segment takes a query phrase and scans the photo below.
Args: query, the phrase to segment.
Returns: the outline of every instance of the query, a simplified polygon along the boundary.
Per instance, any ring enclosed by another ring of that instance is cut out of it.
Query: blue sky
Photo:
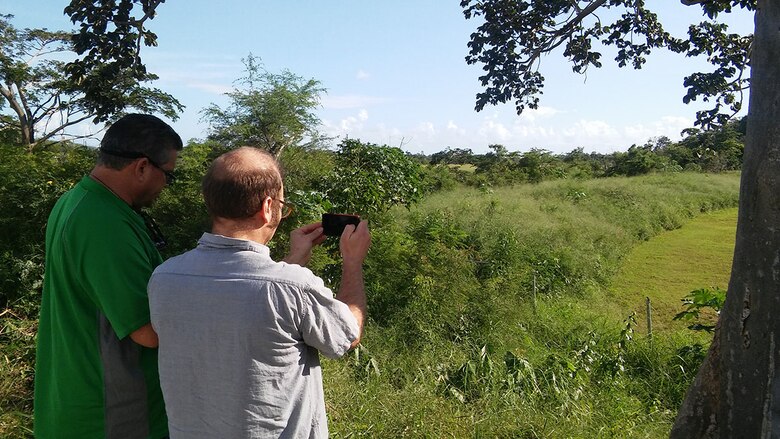
[[[207,124],[200,122],[200,111],[211,103],[227,105],[225,94],[242,75],[241,59],[251,53],[260,58],[271,73],[287,69],[301,77],[317,79],[327,91],[317,112],[326,133],[430,154],[448,148],[471,148],[475,153],[487,152],[489,144],[500,143],[513,152],[539,148],[559,153],[582,147],[587,151],[613,152],[664,134],[676,141],[682,129],[692,126],[695,112],[704,106],[682,104],[684,74],[707,68],[704,62],[661,52],[651,55],[643,70],[614,67],[608,48],[604,69],[591,69],[586,76],[575,74],[560,53],[542,58],[541,71],[546,80],[539,109],[516,115],[512,104],[473,111],[480,67],[466,65],[467,41],[479,22],[464,19],[458,0],[328,1],[239,0],[219,2],[203,0],[166,0],[149,26],[158,36],[158,47],[143,49],[142,56],[149,70],[161,76],[153,85],[177,97],[186,107],[179,120],[170,123],[185,139],[206,137]],[[0,0],[0,12],[13,14],[15,27],[73,28],[62,11],[68,0]],[[701,21],[700,9],[667,0],[648,0],[648,7],[657,11],[668,31],[681,36],[689,23]],[[734,32],[751,32],[752,16],[746,12],[721,16]]]

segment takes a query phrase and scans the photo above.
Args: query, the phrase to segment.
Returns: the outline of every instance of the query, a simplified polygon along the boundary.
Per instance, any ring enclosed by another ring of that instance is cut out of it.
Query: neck
[[[270,241],[274,234],[276,228],[271,228],[266,224],[262,225],[258,227],[254,224],[237,222],[221,219],[214,219],[212,226],[212,233],[232,238],[241,239],[252,241],[265,245]]]
[[[89,176],[104,186],[116,196],[132,207],[133,207],[133,198],[127,189],[126,190],[127,185],[123,183],[124,176],[120,171],[112,170],[104,167],[96,166],[91,172]]]

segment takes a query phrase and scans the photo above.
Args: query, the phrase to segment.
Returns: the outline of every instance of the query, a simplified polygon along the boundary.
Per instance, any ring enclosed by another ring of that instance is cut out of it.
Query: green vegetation
[[[237,81],[243,85],[243,89],[236,88],[225,95],[230,99],[230,105],[224,109],[213,103],[201,111],[202,118],[210,123],[209,139],[222,145],[225,151],[247,145],[259,147],[278,157],[285,148],[292,145],[299,145],[306,137],[310,143],[316,144],[320,136],[316,129],[320,122],[314,111],[320,104],[320,96],[324,91],[319,82],[313,79],[307,80],[286,70],[276,74],[266,71],[259,58],[250,54],[243,60],[246,76]]]
[[[212,124],[207,140],[191,140],[179,157],[177,185],[165,191],[151,211],[168,239],[165,258],[192,248],[208,222],[199,194],[200,180],[212,158],[242,143],[261,146],[278,155],[285,169],[286,197],[298,207],[295,214],[283,223],[271,249],[276,258],[285,252],[288,232],[328,211],[359,213],[370,221],[374,240],[366,265],[365,279],[369,297],[369,322],[363,344],[343,361],[325,361],[326,398],[333,437],[666,437],[675,413],[703,357],[710,335],[671,320],[681,309],[680,299],[693,289],[686,315],[702,328],[711,323],[718,296],[706,288],[726,284],[703,273],[727,273],[739,181],[735,173],[704,174],[741,168],[745,123],[734,122],[712,131],[692,131],[677,144],[661,137],[613,154],[587,154],[581,149],[557,155],[542,149],[514,153],[501,145],[490,145],[487,155],[450,149],[428,156],[411,156],[398,149],[347,138],[331,149],[319,133],[314,108],[323,90],[317,80],[306,80],[289,72],[268,73],[249,55],[243,87],[232,91],[228,108],[208,107],[202,114]],[[41,289],[45,221],[55,201],[93,167],[94,150],[67,142],[26,139],[12,117],[2,116],[0,128],[0,290],[0,437],[29,437],[31,428],[36,324]],[[335,287],[339,271],[337,245],[332,239],[316,250],[309,266]],[[653,297],[658,333],[649,341],[638,324],[645,295]],[[104,121],[116,108],[118,96],[107,96],[104,102],[87,104],[88,113]],[[107,56],[99,51],[69,65],[68,75],[77,77]],[[134,28],[119,31],[155,39],[140,20]],[[9,32],[2,44],[16,44],[7,16],[0,23]],[[705,226],[679,229],[698,215]],[[76,91],[89,103],[91,89]],[[111,15],[94,18],[97,29]],[[728,237],[709,241],[704,232]],[[138,52],[122,45],[124,56]],[[645,275],[666,273],[663,280]]]
[[[333,436],[406,437],[474,436],[565,437],[659,437],[667,433],[676,409],[702,357],[708,336],[684,329],[648,340],[635,336],[638,321],[628,308],[616,308],[606,290],[633,247],[665,231],[677,229],[698,214],[736,206],[739,180],[737,174],[670,173],[586,180],[560,180],[510,187],[457,187],[430,193],[447,175],[416,167],[399,150],[350,140],[337,151],[285,148],[282,158],[299,212],[283,225],[286,229],[311,220],[327,208],[352,208],[371,213],[374,242],[365,268],[371,318],[363,345],[345,360],[325,362],[326,395]],[[53,201],[91,167],[92,151],[60,144],[33,154],[5,146],[0,195],[4,233],[0,235],[3,260],[3,313],[0,317],[1,436],[28,436],[30,426],[35,324],[40,287],[43,224]],[[215,149],[209,142],[188,144],[179,162],[181,180],[160,199],[153,212],[171,241],[170,256],[191,246],[206,224],[196,185]],[[363,187],[362,206],[341,206],[332,181],[360,169],[343,187]],[[333,246],[320,247],[312,260],[312,269],[329,277],[334,273]],[[396,194],[396,206],[388,214],[387,194]],[[412,204],[421,194],[420,184],[429,193],[419,204]],[[282,251],[283,241],[273,251]]]
[[[652,138],[642,145],[632,145],[625,151],[617,151],[609,154],[597,153],[585,153],[581,147],[564,154],[554,154],[548,150],[534,148],[524,152],[510,151],[502,145],[490,145],[491,153],[475,154],[469,149],[447,149],[419,159],[431,165],[447,167],[455,180],[475,187],[496,186],[529,182],[533,183],[559,179],[585,179],[612,176],[633,176],[656,172],[704,171],[709,172],[721,172],[741,169],[747,118],[731,121],[716,129],[708,131],[693,129],[686,130],[686,135],[680,142],[673,142],[667,137]]]
[[[77,67],[62,60],[87,51],[94,56],[102,43],[114,58],[126,50],[131,51],[141,47],[135,39],[116,38],[123,27],[142,25],[143,21],[128,20],[127,14],[122,17],[123,24],[117,24],[114,38],[74,41],[71,33],[63,31],[50,31],[46,29],[17,29],[10,23],[11,15],[0,14],[0,105],[5,111],[0,120],[0,137],[13,140],[33,151],[57,134],[76,139],[81,136],[63,133],[81,122],[87,120],[103,121],[110,120],[120,111],[134,109],[139,112],[158,113],[175,120],[183,107],[174,97],[157,89],[144,86],[146,82],[156,80],[157,76],[147,72],[130,53],[128,62],[120,66],[97,65]],[[112,20],[104,8],[94,14],[88,14],[91,19]],[[106,32],[105,20],[101,31]],[[148,46],[151,40],[144,39]]]
[[[614,301],[622,309],[628,308],[644,313],[644,297],[651,297],[653,310],[657,317],[654,322],[655,329],[682,328],[685,322],[673,322],[672,318],[680,311],[681,299],[689,292],[704,287],[711,288],[715,287],[726,288],[730,275],[737,215],[736,209],[727,209],[706,214],[692,221],[689,226],[666,233],[636,248],[628,255],[621,271],[611,282]]]
[[[683,311],[675,315],[674,320],[694,320],[695,322],[687,327],[692,330],[714,332],[716,327],[716,321],[710,322],[702,322],[702,317],[701,312],[706,310],[719,315],[725,303],[726,291],[716,288],[701,288],[693,291],[687,295],[683,300],[685,307]]]
[[[299,207],[295,215],[284,222],[271,251],[278,257],[285,251],[287,232],[329,210],[358,212],[371,221],[374,240],[365,275],[369,296],[370,322],[363,345],[345,361],[325,362],[326,389],[333,436],[440,436],[443,431],[455,436],[590,437],[664,436],[703,355],[709,337],[669,323],[683,294],[632,285],[643,274],[628,267],[615,281],[619,268],[637,245],[665,231],[677,229],[698,214],[736,207],[739,179],[736,174],[684,173],[674,166],[641,168],[642,163],[670,163],[656,158],[671,145],[661,142],[607,158],[573,152],[561,158],[539,150],[517,155],[496,144],[481,161],[460,153],[458,166],[432,164],[433,156],[419,161],[394,148],[347,139],[334,150],[291,144],[281,149],[289,199]],[[0,165],[0,259],[0,377],[0,436],[29,436],[36,322],[43,269],[43,236],[46,218],[55,201],[92,167],[94,150],[67,143],[41,143],[33,153],[16,145],[0,144],[4,160]],[[166,191],[152,210],[170,243],[163,256],[172,256],[192,247],[208,223],[199,194],[199,182],[210,160],[225,149],[223,143],[191,141],[180,155],[177,185]],[[656,320],[657,327],[683,328],[648,340],[634,337],[637,327],[633,294],[671,304]],[[310,266],[332,283],[339,277],[336,245],[331,241],[316,251]],[[674,260],[656,269],[687,281],[691,289],[712,286]],[[723,254],[702,244],[699,254],[681,256],[692,262]],[[657,248],[635,250],[664,255],[670,243]],[[640,177],[590,178],[619,174],[650,173]],[[627,293],[615,295],[614,286],[625,284]],[[725,139],[740,138],[734,130]],[[702,240],[694,232],[687,240]]]
[[[438,437],[445,431],[455,437],[666,437],[676,410],[706,350],[707,337],[684,329],[655,335],[652,341],[634,335],[638,328],[630,307],[617,308],[605,290],[633,247],[666,230],[674,230],[698,214],[736,205],[738,178],[734,175],[667,174],[636,178],[617,178],[576,182],[552,182],[486,191],[462,189],[432,195],[412,211],[395,210],[393,223],[376,231],[367,274],[371,320],[361,352],[350,361],[326,363],[326,388],[333,436]]]
[[[722,285],[728,272],[739,181],[736,174],[699,174],[741,169],[746,120],[727,123],[721,108],[737,112],[742,102],[733,96],[747,78],[741,75],[751,38],[725,34],[725,29],[706,22],[691,28],[691,39],[670,38],[641,4],[630,4],[623,20],[642,15],[650,25],[640,30],[649,44],[625,40],[623,22],[594,27],[588,39],[611,35],[606,43],[623,47],[617,62],[641,66],[646,49],[663,46],[691,55],[714,41],[724,56],[710,59],[727,70],[687,78],[688,100],[713,98],[715,109],[697,113],[697,124],[712,130],[692,130],[678,143],[662,137],[610,154],[585,153],[581,148],[562,155],[541,149],[513,153],[502,145],[489,145],[491,153],[476,155],[467,149],[447,150],[428,156],[411,157],[398,149],[346,139],[333,152],[317,131],[319,120],[312,111],[324,90],[316,80],[306,80],[289,72],[266,73],[250,54],[242,89],[233,90],[229,108],[209,107],[203,113],[212,128],[206,141],[192,140],[179,157],[179,183],[163,195],[152,211],[169,237],[168,257],[192,247],[207,223],[197,187],[207,165],[218,154],[243,143],[264,147],[280,157],[285,166],[288,196],[298,207],[297,214],[284,222],[272,250],[277,257],[284,251],[286,233],[330,210],[358,212],[371,220],[374,243],[365,268],[371,318],[364,341],[345,361],[325,361],[326,396],[333,437],[664,437],[711,340],[706,332],[723,303]],[[43,236],[46,218],[55,200],[91,168],[95,153],[89,148],[50,142],[63,128],[87,119],[106,122],[127,107],[174,117],[182,107],[171,95],[141,85],[157,78],[139,60],[141,45],[156,45],[156,35],[144,26],[160,2],[124,0],[97,9],[91,2],[73,1],[64,11],[81,25],[77,34],[13,28],[9,16],[0,16],[0,42],[7,56],[1,61],[8,107],[25,111],[0,115],[0,318],[0,437],[27,437],[31,435],[34,343],[43,269]],[[541,84],[537,72],[515,68],[490,69],[506,63],[479,56],[488,45],[475,44],[468,62],[487,63],[483,86],[504,74],[518,94],[499,87],[478,96],[477,108],[513,98],[519,109],[533,105]],[[511,46],[530,34],[535,42],[539,29],[492,25],[502,14],[487,17],[479,32],[500,34],[488,44],[501,47],[503,36],[520,31]],[[317,249],[310,266],[333,283],[337,269],[336,246],[331,242]],[[568,45],[577,71],[601,64],[586,37]],[[653,298],[658,331],[651,339],[640,334],[638,311],[646,295]],[[80,56],[68,65],[53,57],[37,58],[46,48],[58,53],[74,51]],[[552,9],[530,8],[524,14],[557,16],[577,4],[561,4]],[[703,2],[709,18],[729,10],[728,2]],[[53,113],[61,120],[37,137],[33,129]],[[465,0],[460,3],[468,17],[481,15],[484,5]],[[671,317],[695,319],[692,332]],[[696,227],[679,227],[704,212]],[[560,42],[526,53],[532,58]],[[143,10],[127,20],[128,13],[141,2]],[[586,29],[561,22],[569,33]],[[499,50],[487,54],[501,57],[513,51]],[[22,114],[43,114],[44,119],[24,118]],[[684,295],[687,309],[678,313]]]

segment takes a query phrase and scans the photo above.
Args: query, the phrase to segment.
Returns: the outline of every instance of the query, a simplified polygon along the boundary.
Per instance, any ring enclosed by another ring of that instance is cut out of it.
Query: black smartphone
[[[357,226],[360,222],[360,217],[357,215],[324,213],[322,216],[322,224],[325,236],[341,236],[346,225],[351,224]]]

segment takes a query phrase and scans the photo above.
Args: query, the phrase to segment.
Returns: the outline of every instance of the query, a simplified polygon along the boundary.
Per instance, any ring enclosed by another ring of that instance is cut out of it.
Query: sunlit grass
[[[685,322],[672,322],[672,317],[682,310],[681,298],[694,289],[706,287],[719,287],[725,291],[729,280],[733,255],[736,229],[737,209],[728,209],[721,211],[705,214],[686,224],[681,228],[658,236],[640,245],[631,251],[610,287],[616,304],[624,311],[635,310],[641,315],[645,315],[645,298],[650,296],[654,330],[685,327]]]
[[[334,437],[586,437],[667,438],[678,405],[698,365],[701,352],[681,354],[683,347],[708,342],[708,337],[668,323],[675,312],[656,312],[656,333],[652,341],[643,336],[644,315],[637,312],[634,323],[626,319],[635,310],[610,294],[607,286],[628,283],[616,278],[640,250],[660,254],[669,248],[669,264],[679,263],[679,270],[668,270],[667,284],[682,278],[697,288],[718,280],[729,252],[720,246],[696,243],[709,240],[728,247],[729,221],[737,204],[739,179],[737,175],[668,174],[629,178],[550,182],[534,185],[488,189],[463,188],[431,196],[410,211],[397,210],[392,235],[380,235],[384,239],[409,233],[425,239],[401,244],[378,243],[372,258],[384,261],[396,278],[414,277],[414,283],[385,278],[383,283],[410,289],[373,290],[368,294],[412,298],[406,310],[367,328],[365,344],[378,363],[383,375],[359,378],[343,363],[328,363],[326,376]],[[508,352],[526,362],[536,385],[511,383],[503,357]],[[677,294],[662,283],[657,292],[646,287],[637,297],[659,295],[653,302],[676,304],[690,290]],[[449,393],[446,383],[466,373],[468,387]],[[404,248],[410,261],[394,256],[392,249]],[[616,377],[596,370],[604,366],[615,368]],[[620,348],[621,340],[632,333],[634,341]],[[479,359],[483,348],[490,366]],[[353,390],[356,378],[363,390]],[[641,267],[632,278],[642,279]]]
[[[666,438],[678,404],[698,365],[696,353],[687,355],[679,349],[698,343],[707,344],[707,337],[670,323],[682,297],[693,288],[715,285],[725,288],[733,244],[739,177],[733,174],[713,175],[683,173],[591,180],[565,180],[506,188],[465,188],[434,194],[410,210],[396,209],[392,220],[373,230],[373,245],[365,267],[370,317],[362,347],[342,360],[323,360],[326,404],[332,438],[377,437]],[[0,345],[9,360],[1,365],[6,389],[0,421],[0,436],[25,436],[31,423],[29,381],[32,362],[31,341],[18,331],[3,340],[24,342],[14,349]],[[642,335],[644,296],[652,296],[656,334],[651,341]],[[507,358],[526,362],[525,369],[510,369]],[[636,323],[626,318],[636,310]]]

